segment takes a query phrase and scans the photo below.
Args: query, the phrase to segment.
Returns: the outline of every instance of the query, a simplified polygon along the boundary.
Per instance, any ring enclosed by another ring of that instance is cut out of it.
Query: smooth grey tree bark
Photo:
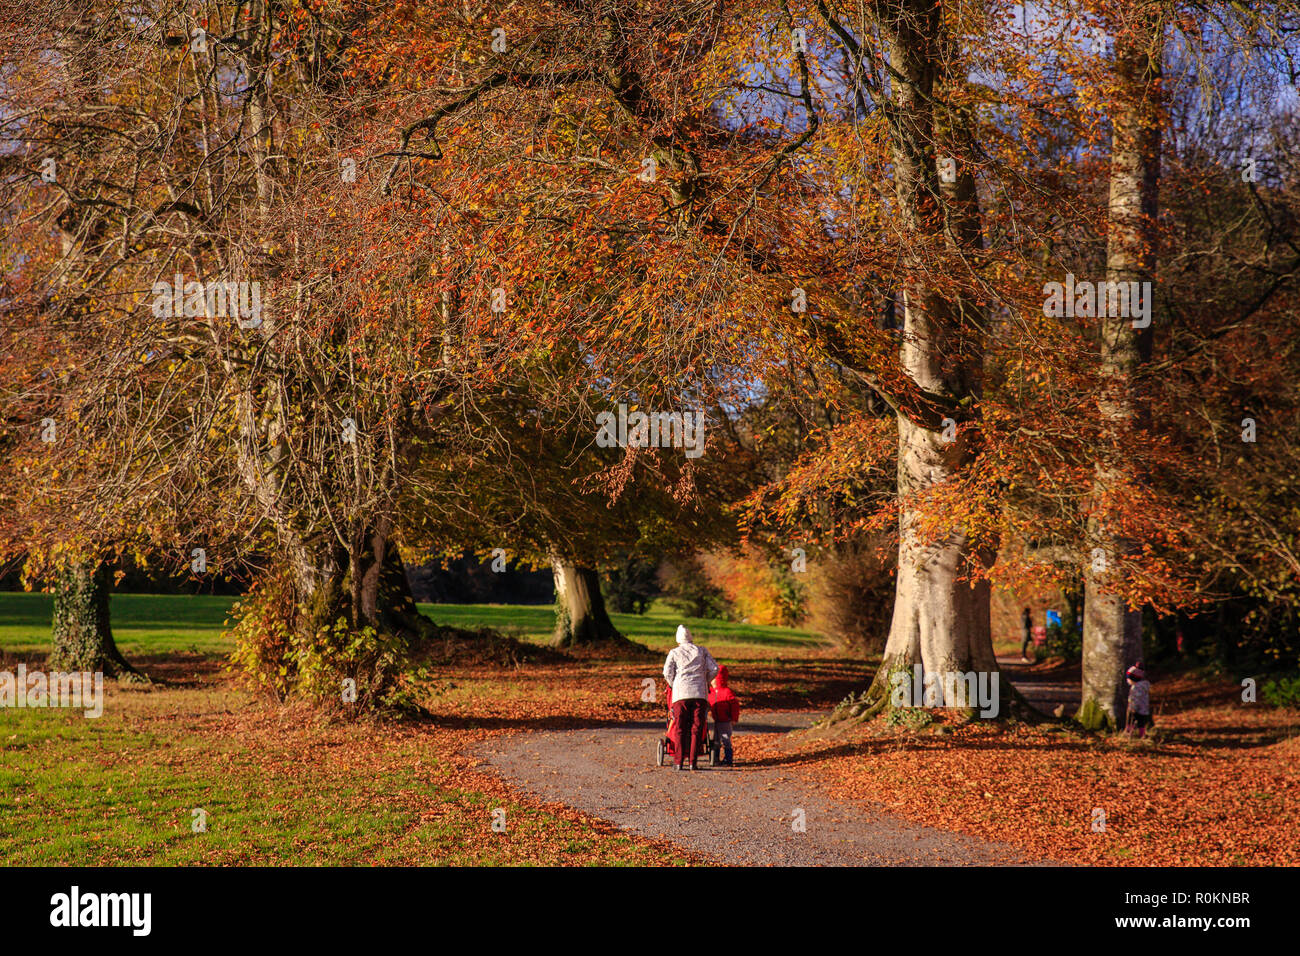
[[[1159,90],[1163,53],[1163,22],[1156,7],[1151,7],[1141,30],[1122,33],[1116,40],[1115,69],[1120,89],[1112,119],[1113,124],[1108,216],[1107,279],[1111,283],[1151,281],[1156,263],[1156,225],[1161,149]],[[1081,722],[1092,730],[1120,726],[1126,709],[1125,670],[1142,656],[1141,612],[1107,587],[1116,561],[1135,546],[1095,518],[1088,527],[1094,551],[1085,565],[1085,590]],[[1104,316],[1099,319],[1101,370],[1105,384],[1099,409],[1111,446],[1122,446],[1124,434],[1142,426],[1147,412],[1133,388],[1133,375],[1151,355],[1152,328],[1135,328],[1130,317]],[[1113,486],[1118,470],[1116,458],[1106,455],[1096,463],[1093,498],[1098,501]]]
[[[594,569],[582,566],[559,554],[552,552],[551,561],[556,593],[556,625],[552,642],[558,647],[592,644],[601,642],[626,640],[609,618],[600,587],[599,576]]]
[[[894,611],[881,666],[865,698],[850,710],[854,716],[869,716],[888,705],[890,676],[920,663],[927,674],[998,671],[991,638],[989,584],[968,579],[972,567],[994,561],[993,548],[975,546],[963,529],[953,525],[939,541],[922,534],[922,514],[907,501],[953,478],[976,456],[962,425],[981,390],[985,317],[975,302],[937,292],[925,279],[934,266],[918,258],[907,270],[914,278],[904,290],[902,364],[923,400],[922,406],[897,410],[899,449],[897,489],[904,502],[899,523],[900,534]],[[949,250],[978,252],[984,245],[974,176],[959,164],[954,182],[940,182],[935,145],[941,141],[970,143],[970,130],[961,117],[936,115],[936,96],[944,81],[942,52],[944,45],[941,6],[924,0],[901,0],[876,6],[876,24],[886,43],[891,71],[890,132],[895,194],[906,230],[917,238],[943,242]],[[915,250],[903,254],[925,257],[923,241]],[[1000,697],[1008,692],[999,681]]]

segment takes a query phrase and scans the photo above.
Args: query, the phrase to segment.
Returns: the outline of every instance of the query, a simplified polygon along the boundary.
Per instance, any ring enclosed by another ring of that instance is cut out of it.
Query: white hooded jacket
[[[676,636],[678,646],[668,653],[663,672],[664,678],[670,684],[673,702],[694,698],[707,699],[710,681],[718,674],[718,666],[708,650],[693,643],[689,630],[683,625],[679,625]]]

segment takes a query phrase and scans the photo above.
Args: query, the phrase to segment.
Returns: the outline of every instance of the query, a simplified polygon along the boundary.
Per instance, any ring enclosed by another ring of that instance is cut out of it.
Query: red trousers
[[[702,750],[707,727],[707,700],[700,698],[689,698],[680,700],[674,700],[672,705],[674,721],[675,742],[677,747],[677,762],[695,763],[698,755]]]

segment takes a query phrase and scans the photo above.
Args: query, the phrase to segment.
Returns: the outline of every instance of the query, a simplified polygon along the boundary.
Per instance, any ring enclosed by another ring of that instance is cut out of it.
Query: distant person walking
[[[1025,607],[1023,611],[1023,631],[1022,654],[1022,662],[1029,663],[1029,658],[1027,652],[1033,638],[1033,619],[1030,607]]]
[[[677,746],[675,769],[697,770],[697,756],[703,744],[707,723],[709,684],[718,673],[719,666],[706,649],[695,644],[686,625],[679,625],[676,634],[677,645],[667,656],[662,675],[670,686],[675,737]]]

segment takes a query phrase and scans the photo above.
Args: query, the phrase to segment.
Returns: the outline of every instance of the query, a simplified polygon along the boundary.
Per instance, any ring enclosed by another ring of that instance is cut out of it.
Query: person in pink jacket
[[[707,725],[709,685],[718,672],[719,666],[706,649],[695,644],[688,628],[680,624],[676,633],[677,646],[667,655],[663,675],[670,688],[674,726],[675,740],[677,746],[675,768],[697,770],[696,756],[702,748]]]
[[[739,721],[740,709],[739,700],[729,686],[729,673],[726,665],[720,665],[709,698],[709,704],[714,719],[716,736],[723,752],[723,763],[727,766],[733,766],[733,757],[732,736],[735,723]]]

